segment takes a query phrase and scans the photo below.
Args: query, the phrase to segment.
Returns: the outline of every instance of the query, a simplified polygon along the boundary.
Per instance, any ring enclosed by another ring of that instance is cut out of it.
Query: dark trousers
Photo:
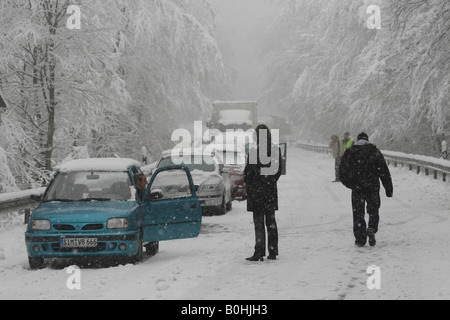
[[[255,255],[262,256],[266,256],[266,236],[265,227],[267,228],[268,238],[268,247],[269,255],[278,255],[278,233],[276,220],[275,215],[275,211],[270,211],[261,210],[253,213],[253,217],[255,228]]]
[[[381,205],[381,201],[379,192],[373,192],[369,193],[353,191],[352,194],[353,220],[354,224],[353,228],[356,241],[362,243],[366,243],[367,239],[367,230],[370,229],[375,235],[378,231],[379,219],[379,210]],[[366,229],[365,212],[365,207],[367,203],[367,211],[369,218],[368,229]]]
[[[336,159],[335,157],[335,177],[336,181],[340,181],[339,172],[340,165],[342,157],[341,159],[341,157],[337,157]]]

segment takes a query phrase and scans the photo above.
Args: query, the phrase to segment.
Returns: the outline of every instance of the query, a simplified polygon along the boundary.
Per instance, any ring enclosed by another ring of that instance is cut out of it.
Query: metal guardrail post
[[[31,209],[25,209],[24,214],[24,224],[28,224],[29,222],[30,217],[31,213]]]

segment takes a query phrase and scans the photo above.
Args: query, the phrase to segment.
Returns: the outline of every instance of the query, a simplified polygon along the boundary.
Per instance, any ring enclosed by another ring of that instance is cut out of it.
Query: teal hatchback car
[[[110,257],[118,260],[122,258],[130,262],[139,262],[143,256],[143,247],[151,256],[158,251],[159,241],[192,238],[199,236],[202,220],[202,210],[189,169],[183,166],[175,166],[158,169],[147,184],[145,180],[143,188],[141,179],[145,179],[141,171],[139,162],[129,159],[84,159],[67,162],[59,167],[44,194],[39,205],[31,214],[25,237],[26,246],[31,269],[37,269],[43,267],[45,258],[84,257]]]

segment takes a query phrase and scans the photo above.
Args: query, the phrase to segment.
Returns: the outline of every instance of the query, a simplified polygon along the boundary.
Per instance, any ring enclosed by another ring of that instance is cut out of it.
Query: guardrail
[[[40,189],[35,189],[4,194],[0,194],[0,214],[24,211],[24,223],[28,223],[29,216],[32,210],[37,206],[39,202],[35,198],[43,194],[46,188],[38,188]]]
[[[433,176],[435,180],[440,179],[445,183],[450,175],[450,161],[423,156],[390,151],[382,151],[383,154],[388,164],[397,167],[400,165],[404,167],[408,167],[410,171],[415,171],[418,175],[422,172],[427,176]],[[327,154],[331,154],[332,150],[327,146],[320,146],[304,143],[297,143],[296,146],[309,151]]]

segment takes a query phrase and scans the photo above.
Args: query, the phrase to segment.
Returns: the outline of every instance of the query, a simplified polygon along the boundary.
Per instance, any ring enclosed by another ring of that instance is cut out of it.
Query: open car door
[[[286,175],[287,173],[287,167],[286,169],[287,163],[287,143],[281,143],[279,146],[281,151],[282,163],[282,175]]]
[[[195,187],[189,169],[182,166],[159,168],[152,177],[146,192],[146,196],[142,204],[144,211],[144,229],[143,242],[151,242],[198,237],[200,232],[202,220],[202,211],[200,202],[197,197]]]

